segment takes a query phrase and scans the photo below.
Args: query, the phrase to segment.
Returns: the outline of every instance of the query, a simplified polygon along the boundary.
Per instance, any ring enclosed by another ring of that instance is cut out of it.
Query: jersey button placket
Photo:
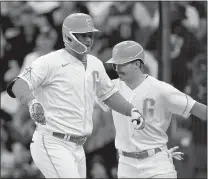
[[[83,124],[84,134],[86,131],[85,132],[86,129],[86,122],[87,118],[86,120],[87,116],[87,67],[86,70],[83,64],[82,65],[84,69],[84,110],[85,108],[84,113],[83,120]]]
[[[128,100],[129,103],[131,103],[135,95],[135,94],[132,90],[131,95],[131,96]]]

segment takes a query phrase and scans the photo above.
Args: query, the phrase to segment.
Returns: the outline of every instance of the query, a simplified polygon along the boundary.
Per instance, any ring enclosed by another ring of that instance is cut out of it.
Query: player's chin
[[[83,44],[87,47],[87,50],[91,50],[93,44],[91,43],[87,44]]]
[[[89,46],[88,48],[87,46],[87,49],[86,53],[89,53],[91,50],[91,46]]]

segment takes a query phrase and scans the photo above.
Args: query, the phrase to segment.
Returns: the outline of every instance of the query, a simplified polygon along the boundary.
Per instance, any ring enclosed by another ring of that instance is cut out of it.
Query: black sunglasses
[[[139,61],[140,61],[140,63],[144,64],[142,60],[141,59],[137,59],[132,61],[122,64],[112,64],[113,71],[114,69],[116,72],[116,68],[118,65],[121,66],[125,66],[134,62]]]

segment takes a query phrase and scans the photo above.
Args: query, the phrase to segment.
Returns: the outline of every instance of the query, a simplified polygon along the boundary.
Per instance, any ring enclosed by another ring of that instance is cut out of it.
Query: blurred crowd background
[[[161,40],[158,35],[159,31],[160,13],[159,15],[158,1],[120,2],[36,2],[15,1],[5,2],[1,1],[1,59],[0,63],[1,93],[1,107],[0,111],[1,125],[1,178],[17,178],[22,177],[35,178],[44,178],[34,164],[30,155],[29,148],[32,135],[35,128],[33,121],[30,119],[28,110],[15,99],[9,97],[5,91],[8,84],[26,67],[32,63],[36,58],[49,52],[63,47],[61,28],[64,18],[74,12],[83,12],[92,15],[95,21],[96,27],[102,31],[96,37],[92,53],[104,62],[111,57],[112,47],[117,43],[124,40],[134,40],[140,43],[144,47],[146,60],[145,71],[158,79],[158,74],[161,69],[160,65],[159,46]],[[172,69],[171,76],[171,84],[180,90],[190,95],[195,99],[204,104],[207,104],[207,1],[179,1],[175,2],[170,2],[170,23],[171,33],[169,39],[171,50],[170,56]],[[202,178],[207,176],[207,123],[191,116],[189,120],[181,120],[179,116],[174,116],[168,132],[170,141],[168,144],[169,147],[176,145],[180,146],[180,151],[185,152],[184,161],[174,161],[178,174],[178,178]],[[93,118],[94,122],[98,122],[93,131],[92,135],[84,146],[86,151],[88,178],[116,178],[117,166],[117,153],[114,146],[114,140],[115,134],[113,121],[104,116],[99,106],[95,106]],[[105,64],[105,68],[111,79],[117,78],[117,74],[112,70],[111,66]]]

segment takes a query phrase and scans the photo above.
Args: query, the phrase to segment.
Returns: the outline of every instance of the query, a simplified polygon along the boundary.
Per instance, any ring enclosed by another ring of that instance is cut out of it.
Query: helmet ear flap
[[[83,44],[80,42],[79,42],[74,33],[70,32],[69,31],[68,36],[65,32],[64,34],[64,38],[65,46],[69,47],[70,48],[77,53],[82,54],[86,52],[87,51],[87,47]]]
[[[68,36],[67,35],[67,40],[70,42],[72,42],[72,39]]]
[[[67,43],[71,43],[73,41],[71,37],[66,35],[67,34],[62,34],[64,35],[64,39],[65,39],[69,42]]]

